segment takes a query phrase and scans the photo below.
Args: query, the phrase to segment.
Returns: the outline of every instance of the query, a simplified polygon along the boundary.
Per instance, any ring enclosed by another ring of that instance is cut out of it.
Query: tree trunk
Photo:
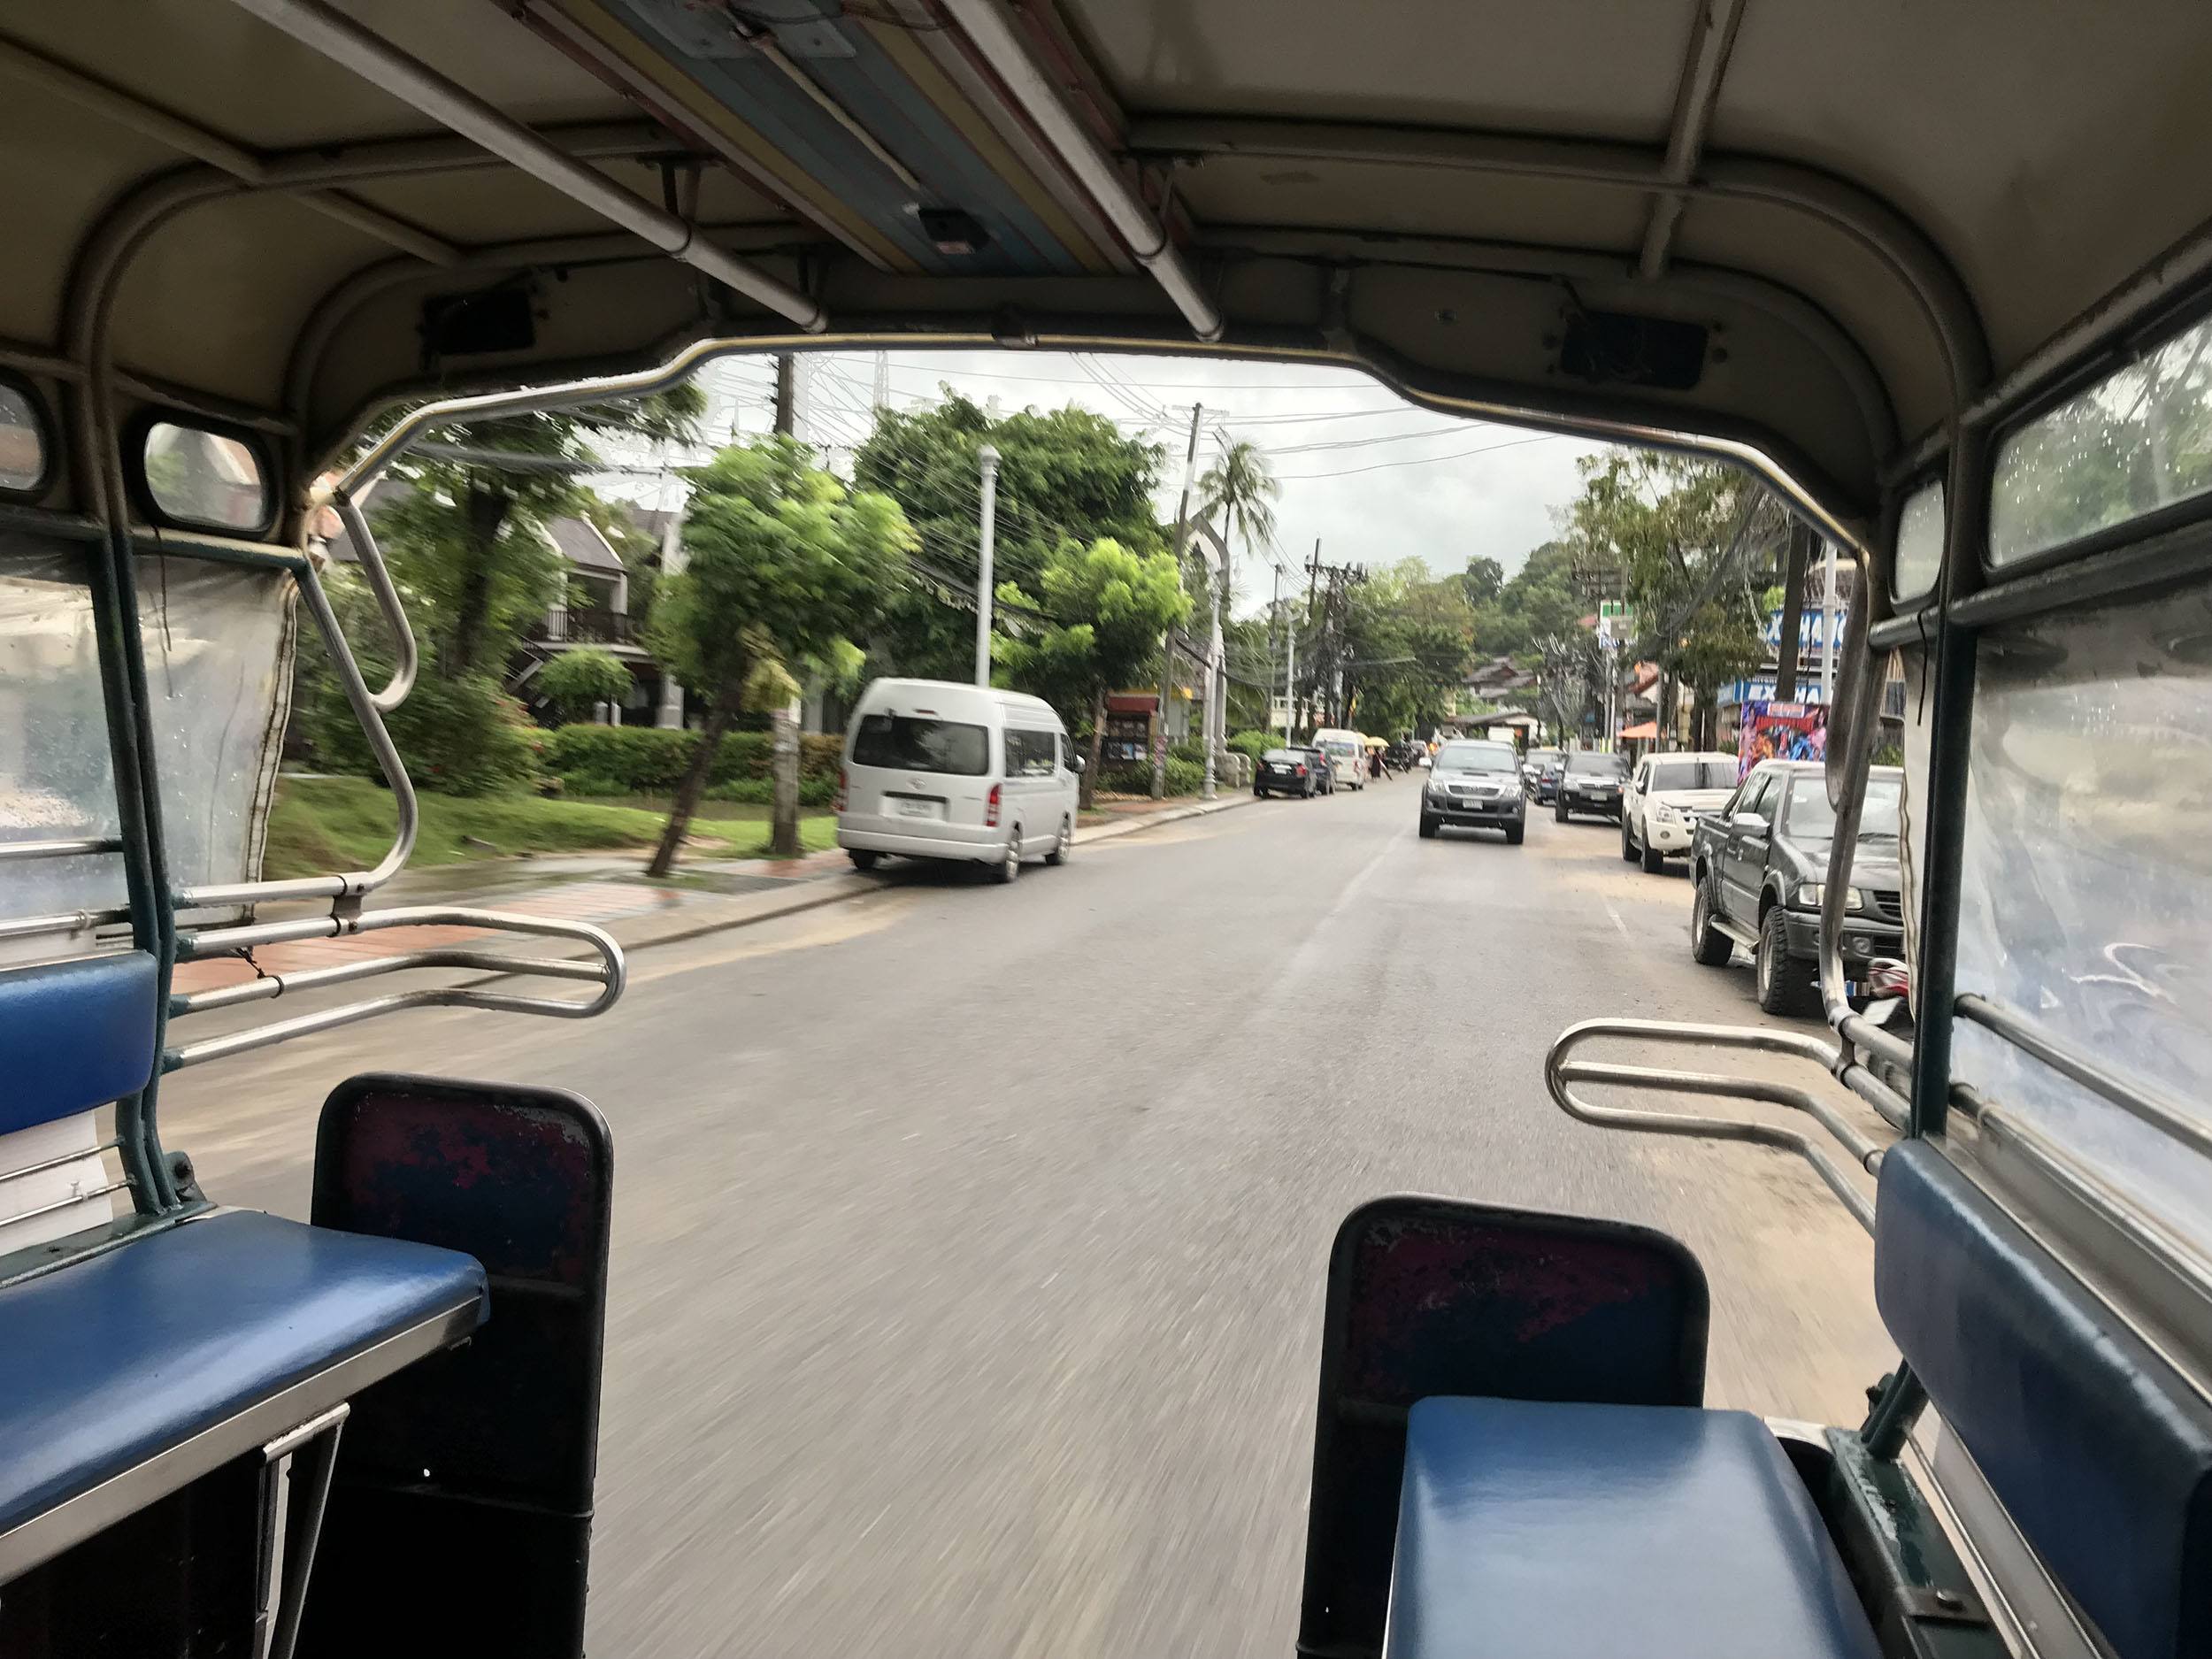
[[[452,643],[441,660],[445,678],[459,679],[474,672],[490,626],[491,593],[497,542],[512,501],[503,490],[487,489],[471,482],[464,508],[467,538],[461,586],[457,598]]]
[[[1106,691],[1102,687],[1094,692],[1092,702],[1092,729],[1088,748],[1087,764],[1079,783],[1079,810],[1091,809],[1094,804],[1098,777],[1102,764],[1106,709]]]
[[[673,800],[663,835],[646,872],[649,877],[664,878],[671,873],[697,806],[703,795],[718,748],[733,723],[741,700],[744,672],[741,667],[719,687],[710,707],[708,718],[691,763]]]
[[[771,853],[774,857],[800,857],[799,802],[800,746],[796,704],[787,704],[776,709],[772,717],[772,756],[773,795]]]

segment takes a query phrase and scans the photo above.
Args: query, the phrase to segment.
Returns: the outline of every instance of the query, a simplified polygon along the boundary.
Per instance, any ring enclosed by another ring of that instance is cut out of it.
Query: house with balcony
[[[541,720],[552,716],[531,694],[531,682],[538,672],[558,654],[587,647],[603,649],[626,665],[632,676],[632,692],[618,705],[603,705],[598,717],[606,724],[655,725],[664,697],[663,674],[644,645],[641,621],[631,614],[631,577],[618,553],[597,528],[581,517],[563,517],[548,521],[541,532],[560,561],[561,586],[541,617],[526,627],[505,671],[505,685]],[[352,539],[334,513],[326,513],[315,528],[326,555],[336,564],[358,562]],[[409,487],[380,479],[370,496],[361,501],[362,511],[373,520],[379,497]],[[663,516],[631,510],[641,527],[657,535],[664,526],[645,521]]]

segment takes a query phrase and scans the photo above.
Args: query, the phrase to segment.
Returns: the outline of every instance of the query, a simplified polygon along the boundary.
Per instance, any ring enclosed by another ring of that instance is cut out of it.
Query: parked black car
[[[1255,772],[1254,793],[1257,797],[1280,794],[1310,797],[1317,792],[1313,751],[1286,748],[1266,750]]]
[[[1691,849],[1694,891],[1691,932],[1694,959],[1707,966],[1727,966],[1739,942],[1755,951],[1757,1001],[1768,1013],[1811,1013],[1818,1010],[1819,910],[1835,826],[1821,763],[1769,761],[1753,769],[1724,806],[1699,820]],[[1851,892],[1841,944],[1846,976],[1856,987],[1875,959],[1903,956],[1899,840],[1901,770],[1893,767],[1871,768],[1851,873]]]
[[[1564,758],[1563,752],[1556,749],[1536,749],[1529,750],[1523,758],[1522,770],[1525,789],[1530,798],[1542,804],[1550,804],[1554,800]]]
[[[1418,833],[1425,838],[1434,838],[1445,826],[1502,829],[1509,844],[1521,845],[1525,829],[1525,801],[1515,750],[1509,743],[1479,740],[1455,740],[1441,745],[1423,783]]]
[[[1564,824],[1574,812],[1605,817],[1617,822],[1621,815],[1623,791],[1628,771],[1626,758],[1619,754],[1578,750],[1569,753],[1555,788],[1555,811],[1557,821]]]
[[[1335,775],[1332,761],[1325,751],[1312,746],[1297,746],[1292,751],[1304,758],[1317,793],[1325,795],[1333,794]]]

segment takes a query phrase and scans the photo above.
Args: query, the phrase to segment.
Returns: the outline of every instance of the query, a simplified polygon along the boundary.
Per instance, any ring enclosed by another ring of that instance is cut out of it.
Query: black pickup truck
[[[1753,768],[1724,806],[1699,818],[1690,851],[1694,887],[1691,927],[1693,957],[1702,965],[1727,966],[1738,943],[1753,950],[1758,1002],[1770,1014],[1813,1013],[1818,1010],[1819,910],[1835,824],[1820,763],[1770,761]],[[1872,768],[1854,862],[1841,946],[1845,972],[1855,987],[1874,959],[1903,956],[1898,838],[1901,772],[1894,767]]]

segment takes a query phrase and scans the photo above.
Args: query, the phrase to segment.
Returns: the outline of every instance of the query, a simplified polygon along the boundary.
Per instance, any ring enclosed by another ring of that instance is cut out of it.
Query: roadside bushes
[[[1099,787],[1111,793],[1149,795],[1152,778],[1150,764],[1138,763],[1102,769]],[[1203,787],[1203,761],[1193,762],[1171,751],[1165,765],[1165,790],[1169,795],[1196,794]]]
[[[544,735],[518,703],[487,675],[449,680],[425,672],[404,703],[385,716],[385,723],[412,780],[419,787],[457,795],[487,795],[528,789],[539,778],[539,740]],[[319,766],[331,772],[370,778],[381,776],[366,740],[334,675],[319,675],[300,685],[298,716]]]
[[[1227,746],[1257,763],[1269,749],[1281,746],[1283,741],[1279,733],[1262,730],[1246,730],[1233,734],[1227,741]]]
[[[699,736],[695,733],[651,727],[572,725],[557,728],[546,735],[543,762],[570,795],[672,795],[687,770]],[[722,741],[709,778],[709,795],[715,799],[768,801],[771,797],[772,738],[764,732],[731,732]],[[833,796],[843,739],[834,734],[802,734],[800,762],[802,805],[826,805]],[[762,787],[760,795],[722,793],[725,788],[757,782]]]

